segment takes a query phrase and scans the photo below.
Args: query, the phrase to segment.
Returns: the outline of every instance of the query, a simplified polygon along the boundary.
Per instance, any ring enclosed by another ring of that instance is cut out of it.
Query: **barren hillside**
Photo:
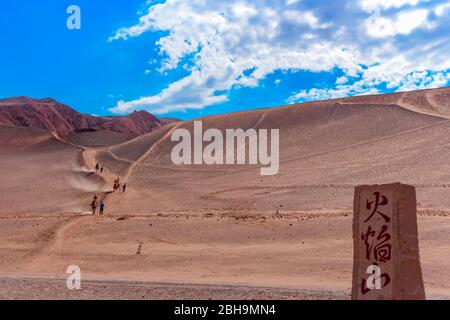
[[[420,248],[426,288],[428,297],[447,297],[450,289],[450,246],[450,161],[450,88],[434,90],[339,99],[201,118],[204,128],[233,129],[280,129],[280,172],[274,176],[261,176],[258,166],[226,165],[193,165],[175,166],[169,157],[172,149],[171,133],[178,128],[193,129],[193,121],[169,124],[158,130],[112,146],[109,135],[91,135],[88,131],[68,139],[37,129],[0,126],[0,174],[2,185],[0,196],[0,273],[15,276],[64,278],[67,265],[78,264],[86,277],[93,279],[154,281],[160,283],[197,283],[194,298],[208,298],[210,291],[203,286],[212,284],[241,286],[274,287],[274,294],[288,288],[314,290],[314,297],[329,298],[331,291],[345,297],[351,285],[352,257],[352,205],[354,186],[361,184],[400,182],[416,185],[418,198]],[[95,193],[106,202],[106,215],[104,219],[87,215],[90,201]],[[118,176],[128,184],[127,192],[112,192],[112,182]],[[106,169],[102,174],[94,172],[97,161]],[[187,297],[178,291],[171,298]]]

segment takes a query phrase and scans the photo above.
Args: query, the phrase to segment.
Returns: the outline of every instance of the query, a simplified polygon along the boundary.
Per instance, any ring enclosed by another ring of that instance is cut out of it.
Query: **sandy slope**
[[[86,277],[95,279],[206,284],[310,289],[323,294],[314,297],[329,298],[329,291],[350,292],[352,265],[351,217],[353,189],[358,184],[400,182],[414,184],[417,188],[420,213],[419,222],[422,263],[428,297],[450,297],[450,196],[450,104],[450,89],[370,97],[362,97],[245,112],[202,119],[205,128],[280,128],[280,174],[272,177],[260,177],[258,167],[236,166],[174,166],[169,159],[173,144],[170,140],[170,133],[177,128],[192,129],[192,122],[171,124],[159,130],[116,146],[95,148],[79,147],[46,134],[16,129],[22,138],[13,143],[4,137],[11,136],[11,128],[0,128],[0,146],[9,152],[0,156],[2,182],[7,181],[12,188],[3,189],[0,198],[5,204],[0,210],[0,273],[18,276],[47,276],[62,278],[68,265],[78,264]],[[104,220],[80,214],[88,209],[89,199],[96,192],[105,197],[108,216]],[[118,175],[129,184],[127,193],[108,193],[113,179]],[[93,168],[97,160],[108,169],[102,176],[88,172],[76,172],[74,168]],[[194,297],[208,298],[208,290],[196,290]],[[181,290],[171,297],[192,297]]]

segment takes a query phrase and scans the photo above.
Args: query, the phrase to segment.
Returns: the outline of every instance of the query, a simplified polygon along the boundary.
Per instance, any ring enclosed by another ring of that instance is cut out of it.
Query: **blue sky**
[[[72,0],[19,0],[2,3],[0,14],[0,97],[21,96],[52,97],[71,106],[81,112],[100,115],[121,114],[143,109],[158,115],[189,119],[201,116],[321,99],[372,93],[381,93],[448,86],[450,82],[450,24],[450,0],[258,0],[229,0],[225,1],[185,0],[152,1]],[[74,4],[81,8],[81,30],[67,30],[67,7]]]

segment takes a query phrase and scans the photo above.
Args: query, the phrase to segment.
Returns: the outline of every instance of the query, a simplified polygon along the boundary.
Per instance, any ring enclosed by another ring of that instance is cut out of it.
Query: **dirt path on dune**
[[[56,223],[50,227],[41,231],[38,236],[38,239],[47,239],[43,242],[39,241],[38,247],[34,249],[32,254],[27,259],[27,265],[20,269],[25,273],[32,272],[36,269],[38,269],[48,263],[47,257],[53,253],[64,254],[64,243],[67,239],[66,232],[70,229],[89,219],[95,222],[95,221],[91,215],[84,214],[80,215],[68,215],[60,218],[66,220]],[[107,183],[110,174],[99,175],[95,171],[96,158],[97,150],[88,148],[74,144],[63,139],[53,132],[52,136],[59,141],[63,143],[68,144],[82,150],[79,165],[81,167],[85,167],[93,173],[105,183]],[[40,219],[49,218],[50,220],[56,218],[53,216],[41,216],[30,216],[28,217],[18,216],[17,219]],[[101,200],[105,199],[108,193],[109,192],[102,192]],[[90,212],[88,206],[86,206],[86,212]],[[9,219],[12,217],[2,217],[5,219]]]
[[[68,238],[64,235],[66,231],[75,225],[79,224],[80,221],[88,218],[88,216],[79,216],[77,217],[70,218],[67,222],[59,224],[55,227],[49,229],[42,232],[41,237],[48,238],[44,245],[35,250],[34,254],[28,259],[30,259],[21,271],[26,274],[33,273],[34,270],[43,268],[44,270],[48,262],[47,257],[52,254],[64,255],[64,248],[65,250],[64,241]]]
[[[148,156],[152,154],[161,143],[171,136],[171,135],[182,123],[180,122],[175,125],[162,137],[158,140],[141,156],[133,163],[130,166],[127,171],[127,172],[124,177],[125,180],[129,179],[130,175],[132,174],[133,170],[137,164],[138,164],[144,159]]]
[[[69,218],[69,221],[60,225],[54,229],[46,231],[44,236],[50,239],[46,242],[45,246],[36,251],[31,258],[29,265],[34,269],[42,264],[47,262],[47,256],[52,253],[56,253],[62,255],[64,254],[64,243],[67,238],[66,234],[69,229],[76,228],[81,222],[85,223],[88,219],[92,220],[91,223],[96,223],[97,219],[89,215],[85,215]],[[81,166],[84,166],[103,179],[105,184],[109,185],[116,178],[116,174],[108,170],[99,175],[95,170],[96,163],[98,162],[97,157],[98,149],[88,148],[77,146],[78,148],[83,149],[81,156],[82,160]],[[126,181],[132,173],[135,166],[143,159],[149,155],[165,140],[171,135],[173,131],[177,129],[180,124],[177,124],[167,133],[152,145],[151,148],[134,162],[128,161],[130,165],[127,170],[126,174],[122,179],[122,181]],[[108,201],[114,195],[114,191],[109,191],[105,192],[98,192],[100,201],[104,201],[107,206],[113,206],[115,201]],[[56,139],[64,143],[72,144],[64,140],[58,136],[54,135]],[[25,268],[25,272],[29,270],[29,268]]]

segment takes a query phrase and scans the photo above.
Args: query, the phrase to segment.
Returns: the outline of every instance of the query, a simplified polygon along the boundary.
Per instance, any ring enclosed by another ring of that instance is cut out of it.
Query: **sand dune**
[[[101,131],[93,130],[80,130],[76,131],[73,131],[63,137],[67,141],[71,142],[71,143],[85,147],[100,147],[116,145],[125,142],[129,140],[121,134],[111,131],[99,130]]]
[[[186,207],[200,209],[205,207],[218,210],[236,205],[255,210],[272,212],[281,205],[285,211],[332,209],[351,210],[353,186],[366,183],[380,183],[388,181],[400,181],[414,184],[425,191],[418,194],[422,205],[444,208],[450,204],[444,196],[449,179],[448,151],[446,147],[449,127],[448,119],[439,115],[419,113],[396,104],[365,104],[334,101],[327,104],[322,102],[266,110],[260,110],[202,119],[204,128],[258,128],[280,128],[280,174],[273,177],[261,177],[256,167],[240,166],[174,166],[170,159],[170,151],[174,145],[167,135],[170,128],[147,135],[121,145],[110,148],[111,153],[122,159],[130,155],[128,160],[135,162],[128,179],[136,190],[128,210],[142,211],[155,189],[158,188],[158,205],[151,209],[157,211],[162,208],[169,210],[178,210]],[[193,121],[177,125],[192,131]],[[168,201],[177,193],[185,196]],[[432,186],[437,197],[427,191]],[[121,206],[114,206],[114,210],[122,210]],[[149,154],[150,145],[153,150]]]
[[[0,192],[1,207],[0,273],[24,276],[41,276],[64,277],[66,266],[78,264],[87,276],[94,279],[252,286],[318,290],[327,299],[329,291],[350,292],[352,265],[351,217],[353,189],[358,184],[401,182],[417,186],[421,254],[428,297],[448,297],[450,290],[450,219],[450,119],[450,88],[443,89],[341,99],[202,118],[204,128],[280,129],[280,171],[278,175],[261,177],[258,166],[174,166],[169,157],[174,144],[169,137],[176,128],[193,129],[193,121],[171,124],[127,142],[111,145],[92,135],[88,144],[71,138],[69,142],[35,129],[0,127],[0,147],[5,151],[0,157],[0,175],[9,187]],[[93,192],[105,198],[108,217],[102,220],[81,214],[86,212]],[[118,176],[128,184],[127,193],[110,193],[113,179]],[[97,160],[107,169],[102,175],[91,172]],[[207,298],[207,289],[196,292],[196,297]]]

